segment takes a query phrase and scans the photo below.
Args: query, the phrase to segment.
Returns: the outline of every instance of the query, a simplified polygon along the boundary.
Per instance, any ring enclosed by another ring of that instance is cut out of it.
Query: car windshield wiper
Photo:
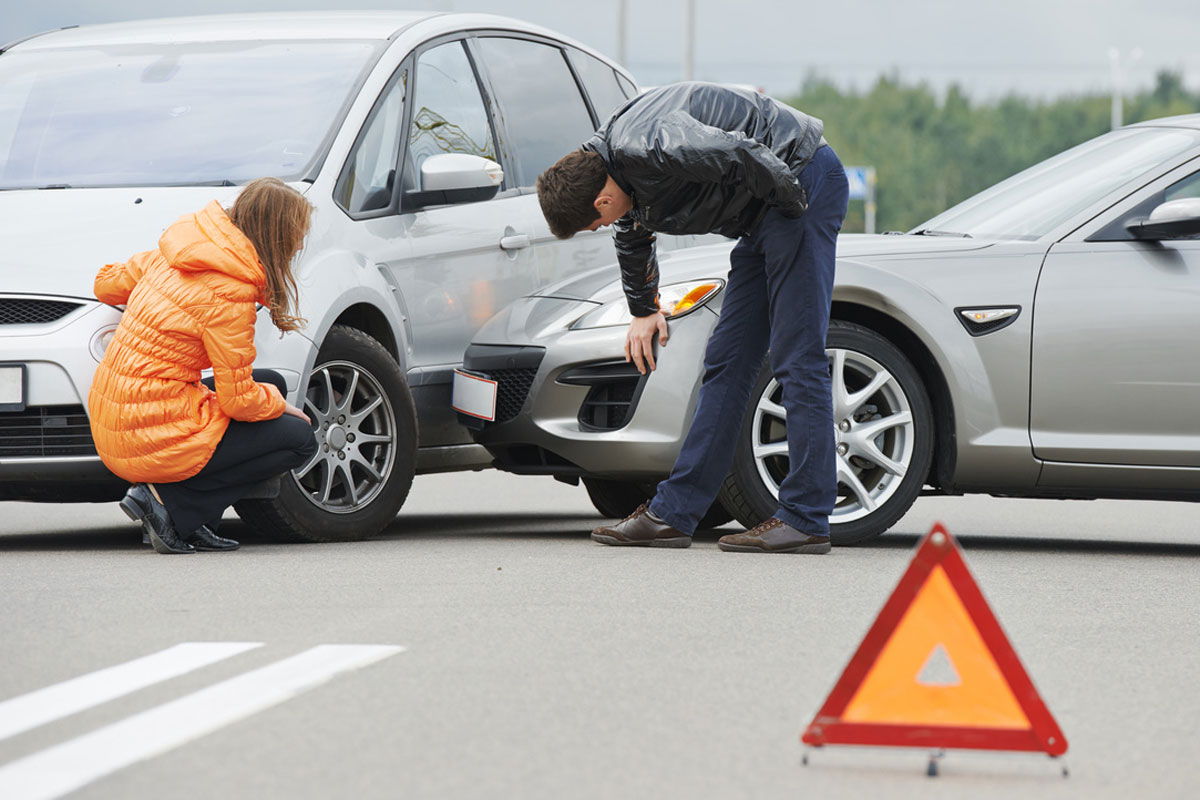
[[[936,236],[956,237],[965,238],[972,238],[970,234],[957,232],[929,229],[922,229],[913,232],[913,235]]]

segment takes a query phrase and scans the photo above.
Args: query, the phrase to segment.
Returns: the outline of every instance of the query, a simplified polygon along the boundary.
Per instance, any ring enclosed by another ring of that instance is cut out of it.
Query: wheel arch
[[[377,340],[402,367],[405,363],[397,339],[391,324],[383,311],[373,304],[366,302],[358,302],[341,311],[331,325],[342,325],[357,329]]]
[[[945,376],[934,355],[917,334],[897,319],[871,307],[848,301],[833,301],[830,320],[849,322],[869,329],[891,341],[913,365],[922,379],[933,408],[934,428],[934,442],[933,457],[927,482],[951,494],[956,460],[956,426],[954,406]]]

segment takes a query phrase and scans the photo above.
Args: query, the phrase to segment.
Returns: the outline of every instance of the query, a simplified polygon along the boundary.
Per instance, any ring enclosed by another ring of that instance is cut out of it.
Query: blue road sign
[[[868,198],[869,190],[869,177],[870,167],[850,166],[845,166],[845,170],[849,183],[849,199],[854,200],[864,200]]]

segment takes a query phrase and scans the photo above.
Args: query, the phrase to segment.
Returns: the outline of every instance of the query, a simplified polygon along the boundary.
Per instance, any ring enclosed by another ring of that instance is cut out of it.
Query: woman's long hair
[[[252,243],[265,272],[267,303],[273,324],[281,331],[295,331],[307,323],[298,316],[298,290],[291,267],[292,261],[301,248],[310,225],[312,206],[300,193],[277,178],[262,178],[251,181],[244,187],[228,213],[232,222]]]

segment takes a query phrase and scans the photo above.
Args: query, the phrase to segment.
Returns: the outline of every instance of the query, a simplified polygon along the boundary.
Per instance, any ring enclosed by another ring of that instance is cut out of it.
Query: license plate
[[[22,364],[10,365],[0,365],[0,411],[20,411],[25,409],[24,379],[26,366]]]
[[[488,421],[494,421],[497,392],[497,382],[482,376],[456,369],[453,376],[452,393],[452,407],[459,412]]]

